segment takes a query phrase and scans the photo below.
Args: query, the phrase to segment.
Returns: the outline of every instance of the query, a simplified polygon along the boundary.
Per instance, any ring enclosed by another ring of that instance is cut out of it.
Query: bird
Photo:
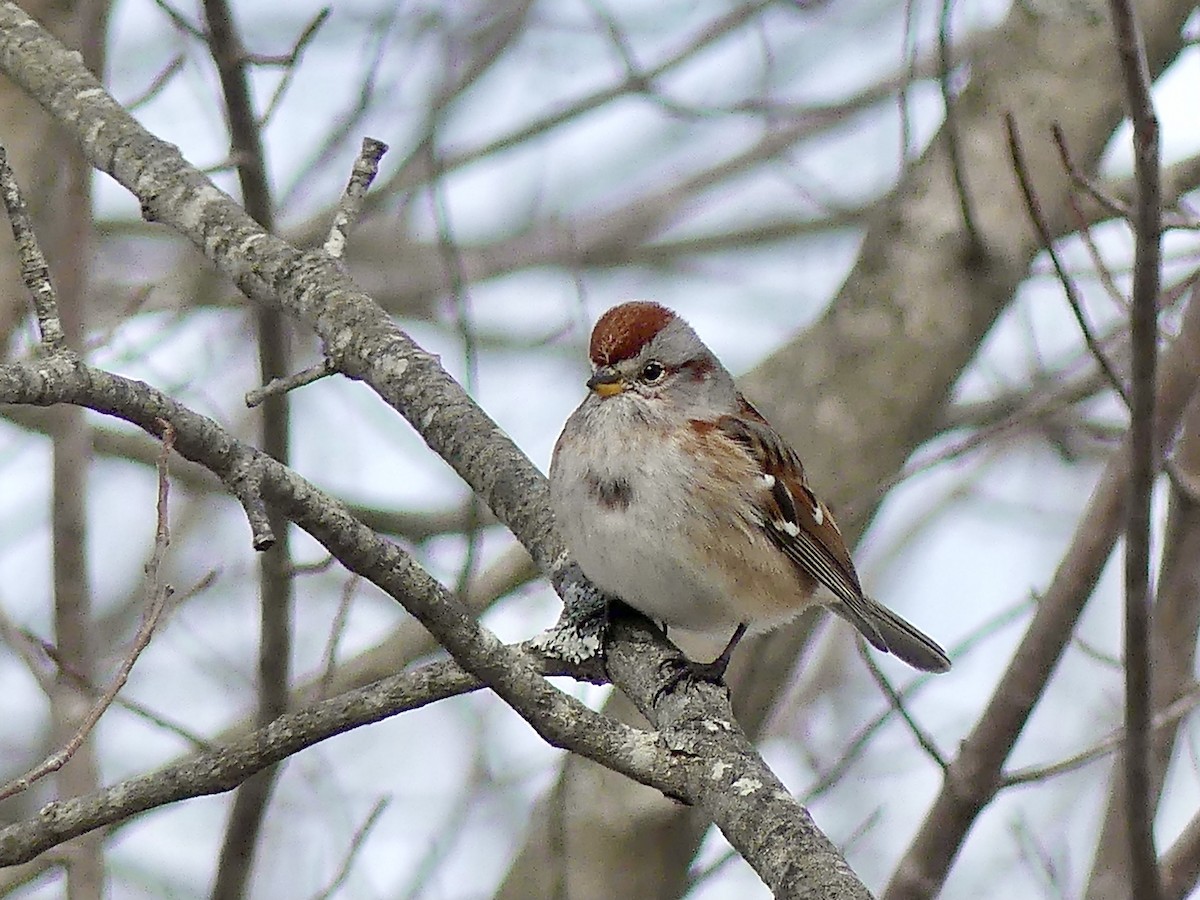
[[[551,509],[568,550],[590,583],[666,627],[723,636],[732,632],[723,652],[710,663],[692,663],[696,675],[719,682],[743,634],[771,629],[820,604],[854,626],[874,648],[892,654],[918,670],[943,673],[951,666],[945,651],[927,635],[864,593],[845,541],[828,506],[813,493],[797,453],[739,391],[732,376],[687,322],[670,309],[651,301],[631,300],[608,309],[595,323],[588,346],[592,369],[586,397],[568,418],[553,451],[549,475]]]

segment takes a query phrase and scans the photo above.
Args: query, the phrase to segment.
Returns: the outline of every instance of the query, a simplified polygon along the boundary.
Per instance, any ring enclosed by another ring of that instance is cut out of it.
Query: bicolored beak
[[[609,397],[623,392],[628,387],[625,380],[612,366],[602,366],[597,369],[593,375],[587,382],[587,387],[601,397]]]

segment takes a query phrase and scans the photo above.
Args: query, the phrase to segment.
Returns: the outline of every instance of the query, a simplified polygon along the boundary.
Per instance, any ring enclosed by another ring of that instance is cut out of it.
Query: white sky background
[[[558,757],[494,697],[482,695],[448,702],[336,738],[290,760],[272,807],[255,877],[256,897],[309,896],[333,876],[354,830],[381,796],[393,799],[358,857],[344,897],[399,897],[428,854],[438,854],[419,897],[452,899],[490,896],[522,838],[531,803],[552,782]],[[543,470],[563,420],[583,395],[586,329],[603,308],[633,295],[663,301],[687,317],[734,372],[746,371],[820,313],[853,263],[859,235],[848,232],[726,257],[678,271],[528,272],[470,288],[474,326],[491,346],[480,358],[477,399]],[[856,555],[868,589],[948,646],[1047,584],[1098,473],[1093,465],[1066,464],[1047,446],[1025,442],[937,467],[893,490]],[[469,167],[447,181],[451,217],[461,240],[503,234],[531,203],[566,214],[612,204],[673,174],[711,163],[758,134],[666,118],[648,102],[627,98],[500,159]],[[199,514],[198,536],[174,548],[172,581],[181,591],[215,568],[219,580],[167,622],[135,669],[128,695],[207,734],[253,709],[257,616],[249,532],[235,503],[206,502],[176,509],[177,522]],[[384,173],[407,153],[436,54],[401,55],[417,13],[454,5],[402,3],[379,67],[380,101],[326,168],[292,188],[328,126],[351,105],[380,33],[376,3],[340,2],[307,53],[265,138],[272,180],[291,200],[282,218],[298,223],[338,195],[364,134],[392,144]],[[294,393],[295,468],[346,499],[383,506],[442,509],[466,495],[461,484],[396,415],[361,385],[331,378]],[[1002,794],[976,825],[947,885],[946,898],[1072,896],[1082,884],[1053,885],[1033,856],[1078,877],[1086,871],[1107,792],[1107,762],[1043,784]],[[583,2],[539,4],[529,36],[465,99],[441,134],[450,148],[474,144],[616,78],[620,65]],[[256,384],[256,360],[240,336],[251,326],[248,311],[208,311],[138,316],[94,353],[93,361],[165,388],[197,410],[232,425],[246,420],[241,397]],[[900,136],[896,104],[887,102],[731,192],[718,193],[686,226],[687,233],[826,203],[859,203],[887,189],[899,166]],[[814,816],[873,890],[882,887],[940,784],[938,772],[900,725],[891,725],[842,784],[812,805]],[[800,101],[833,101],[869,83],[902,61],[902,6],[883,0],[842,0],[811,11],[780,4],[769,15],[776,78]],[[202,168],[224,160],[227,142],[209,61],[146,0],[123,0],[114,17],[109,84],[119,100],[131,100],[179,52],[187,55],[184,70],[138,117]],[[0,434],[0,600],[23,625],[49,637],[48,444],[6,428]],[[229,802],[229,795],[186,802],[125,827],[111,854],[115,897],[206,896]],[[1120,723],[1121,674],[1073,646],[1011,760],[1013,766],[1052,762],[1080,750]],[[153,522],[153,480],[139,467],[99,461],[94,468],[91,559],[100,609],[112,609],[136,589]],[[995,330],[959,392],[984,397],[1078,351],[1081,341],[1056,281],[1035,276]],[[858,662],[846,665],[851,713],[825,703],[781,718],[763,752],[788,784],[801,795],[883,703]],[[996,634],[921,693],[912,708],[948,755],[976,719],[1021,632],[1023,621]],[[674,98],[714,104],[754,94],[764,35],[745,29],[663,82]],[[615,3],[608,7],[627,28],[639,61],[654,62],[726,8],[723,2]],[[107,783],[143,771],[186,751],[182,741],[114,708],[99,728]],[[1200,65],[1192,48],[1157,87],[1167,162],[1200,150],[1192,115]],[[344,578],[333,572],[298,580],[296,672],[317,669]],[[235,3],[247,44],[262,53],[285,52],[319,3]],[[523,639],[555,619],[558,600],[540,583],[501,603],[485,620],[505,639]],[[405,614],[375,589],[361,586],[340,652],[343,659],[384,636]],[[1088,608],[1079,633],[1093,647],[1117,657],[1121,646],[1118,556]],[[37,686],[14,660],[0,657],[0,720],[42,722],[47,714]],[[1176,766],[1159,819],[1160,844],[1172,839],[1197,806],[1194,759]],[[461,379],[464,349],[445,300],[440,323],[400,323]],[[692,892],[697,899],[768,897],[754,873],[737,860]],[[453,585],[463,558],[463,542],[443,538],[419,551],[434,574]],[[941,117],[937,90],[924,83],[910,92],[913,133],[926,141]],[[136,217],[136,203],[103,176],[97,194],[102,217]],[[997,21],[1000,4],[963,1],[957,26]],[[1113,322],[1114,309],[1088,282],[1093,322]],[[498,529],[484,539],[484,565],[512,539]],[[1115,260],[1127,259],[1124,235],[1112,228],[1102,235]],[[838,625],[825,634],[830,651],[848,652],[848,630]],[[256,79],[260,110],[280,76],[267,70]],[[1129,152],[1118,144],[1110,155],[1110,174],[1129,170]],[[318,561],[321,550],[302,535],[295,543],[300,561]],[[719,835],[710,835],[702,865],[726,852]],[[901,664],[879,662],[900,685],[913,677]],[[0,754],[23,746],[23,735],[4,732]],[[926,27],[940,4],[923,3],[918,10]],[[27,892],[28,897],[57,897],[53,883]],[[423,199],[414,224],[432,234]],[[1168,247],[1187,253],[1195,243],[1174,237]],[[958,491],[930,521],[924,515]],[[603,691],[576,688],[597,703]]]

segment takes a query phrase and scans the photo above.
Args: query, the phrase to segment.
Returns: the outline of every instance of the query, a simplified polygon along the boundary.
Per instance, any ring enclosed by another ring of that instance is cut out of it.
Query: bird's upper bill
[[[628,382],[613,366],[600,366],[587,382],[587,387],[602,398],[610,397],[625,391],[628,387]]]

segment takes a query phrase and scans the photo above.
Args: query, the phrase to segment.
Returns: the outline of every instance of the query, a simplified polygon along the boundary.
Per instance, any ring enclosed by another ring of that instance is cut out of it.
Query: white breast
[[[743,618],[731,601],[728,579],[707,564],[694,538],[697,523],[711,518],[710,511],[696,509],[697,496],[687,476],[697,465],[678,443],[665,437],[668,432],[645,423],[625,421],[636,411],[617,397],[601,403],[585,404],[572,417],[557,446],[551,470],[551,498],[558,523],[570,551],[588,578],[604,591],[614,594],[656,621],[697,631],[728,632]],[[610,448],[606,453],[591,452],[602,445]],[[606,437],[621,435],[616,445]]]

